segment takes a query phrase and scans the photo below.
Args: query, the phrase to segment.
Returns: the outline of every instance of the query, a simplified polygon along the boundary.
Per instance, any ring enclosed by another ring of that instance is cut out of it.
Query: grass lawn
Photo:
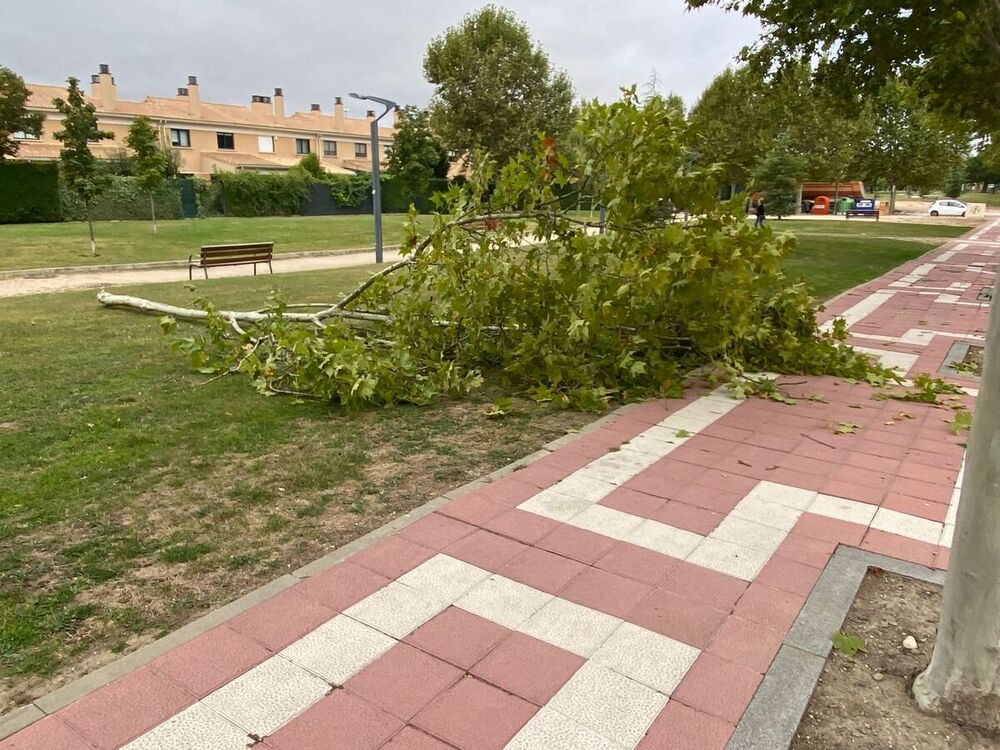
[[[5,334],[0,338],[0,607],[0,711],[38,695],[180,625],[203,612],[328,551],[443,492],[532,451],[545,442],[590,420],[587,415],[550,411],[524,401],[504,420],[486,420],[481,413],[494,395],[487,391],[469,401],[348,413],[319,404],[259,396],[242,378],[207,381],[168,348],[154,317],[100,308],[91,291],[0,299]],[[826,298],[924,252],[932,246],[926,242],[803,234],[788,269],[811,280],[820,298]],[[195,282],[194,293],[181,282],[121,290],[181,305],[202,294],[227,307],[256,309],[274,286],[296,301],[331,302],[372,271],[365,268]]]
[[[789,219],[787,220],[768,220],[767,224],[776,232],[790,231],[797,235],[816,234],[824,234],[859,237],[946,238],[956,237],[970,231],[973,227],[967,227],[930,223],[911,223],[877,222],[870,219],[838,220]]]
[[[203,245],[263,241],[273,241],[275,253],[298,251],[372,247],[374,243],[373,218],[367,215],[345,216],[239,218],[220,218],[161,221],[157,234],[152,234],[150,222],[137,221],[97,222],[94,229],[100,255],[95,258],[90,255],[87,225],[81,222],[38,224],[0,225],[0,270],[66,266],[115,264],[170,260],[185,260]],[[384,242],[388,245],[400,243],[406,215],[388,214],[383,217]]]
[[[968,203],[985,203],[990,207],[996,207],[1000,206],[1000,193],[991,193],[972,192],[965,193],[959,197],[959,200]]]

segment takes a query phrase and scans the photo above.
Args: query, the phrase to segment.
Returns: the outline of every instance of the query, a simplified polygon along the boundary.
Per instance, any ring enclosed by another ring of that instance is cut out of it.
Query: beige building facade
[[[285,171],[307,154],[314,152],[327,172],[348,174],[371,171],[370,129],[375,113],[369,110],[365,119],[346,117],[341,97],[335,97],[331,111],[324,112],[319,104],[313,104],[308,112],[286,113],[283,89],[275,88],[272,95],[253,95],[247,107],[202,101],[199,83],[193,75],[174,97],[147,97],[141,101],[119,100],[115,81],[107,65],[100,65],[100,72],[91,77],[91,93],[86,99],[95,106],[100,128],[114,133],[114,139],[92,144],[92,152],[100,158],[109,158],[121,150],[130,124],[141,115],[150,118],[162,141],[180,155],[180,173],[209,179],[213,173],[245,170],[263,172]],[[16,158],[34,160],[58,159],[61,144],[53,136],[62,128],[60,115],[51,101],[66,94],[64,87],[29,83],[28,109],[46,115],[40,138],[16,133],[21,145]],[[395,132],[391,127],[379,127],[380,161],[384,162]]]

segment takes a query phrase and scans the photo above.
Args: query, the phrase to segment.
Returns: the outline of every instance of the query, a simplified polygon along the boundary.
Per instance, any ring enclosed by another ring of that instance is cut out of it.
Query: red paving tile
[[[669,574],[659,583],[659,587],[722,611],[729,611],[747,588],[747,583],[737,578],[686,562],[679,562]]]
[[[821,570],[825,567],[837,547],[837,543],[829,541],[816,539],[795,533],[790,533],[778,548],[775,554]]]
[[[601,500],[600,504],[609,507],[634,515],[650,519],[665,502],[663,498],[623,487],[619,487]]]
[[[127,743],[195,702],[195,697],[148,667],[144,667],[109,684],[61,710],[58,715],[74,731],[100,750],[112,750]]]
[[[398,535],[394,535],[352,555],[349,559],[350,563],[369,569],[389,579],[395,579],[429,559],[436,554],[435,550],[423,546]],[[329,606],[335,606],[328,601]]]
[[[862,549],[933,568],[936,556],[939,550],[938,546],[896,535],[876,529],[869,529],[860,545]]]
[[[469,669],[502,641],[511,632],[502,626],[454,607],[450,607],[405,637],[405,642],[463,669]]]
[[[948,570],[950,559],[950,549],[942,546],[939,550],[934,562],[934,567],[943,570]]]
[[[521,633],[514,632],[472,668],[471,673],[492,684],[526,700],[538,706],[543,706],[586,661],[581,657]]]
[[[344,688],[405,722],[409,720],[423,707],[462,677],[463,671],[414,647],[401,643],[391,649],[344,684]]]
[[[94,746],[86,741],[62,721],[61,717],[52,715],[44,718],[12,736],[0,741],[0,750],[93,750]]]
[[[338,564],[301,582],[291,589],[294,593],[316,603],[337,611],[342,611],[388,584],[390,578],[354,564],[354,555],[350,560]],[[385,570],[402,568],[401,574],[424,561],[423,552],[410,549],[411,542],[400,538],[398,542],[387,546],[368,561],[375,561]],[[389,560],[395,556],[395,563]]]
[[[374,750],[380,747],[403,727],[403,723],[389,714],[345,690],[336,690],[303,712],[265,739],[265,746],[277,750],[328,750],[333,747],[339,750]]]
[[[561,524],[556,530],[544,537],[538,542],[537,546],[583,563],[589,565],[605,554],[614,545],[615,541],[607,537],[588,531]]]
[[[537,710],[532,704],[473,677],[467,676],[434,701],[414,718],[413,724],[462,750],[501,750]]]
[[[808,513],[804,513],[798,520],[792,530],[793,533],[829,542],[846,544],[852,546],[859,546],[867,527],[857,524]]]
[[[665,524],[703,535],[708,535],[724,518],[725,514],[677,501],[669,501],[650,517]]]
[[[482,530],[478,530],[472,534],[463,538],[445,549],[445,553],[473,565],[495,572],[512,559],[528,548],[523,544],[499,535]]]
[[[652,589],[649,585],[603,570],[591,567],[586,569],[573,579],[560,593],[559,597],[616,617],[625,618]]]
[[[757,623],[735,616],[730,616],[716,632],[707,648],[707,652],[761,674],[766,672],[783,642],[784,634]]]
[[[821,574],[821,569],[781,556],[773,556],[757,576],[756,582],[801,596],[807,597]]]
[[[440,551],[464,536],[470,534],[475,530],[473,526],[435,512],[401,529],[398,534],[403,537],[435,550]]]
[[[714,716],[696,710],[672,699],[653,723],[643,740],[637,745],[637,750],[724,750],[735,728],[728,723]]]
[[[606,554],[594,563],[596,567],[651,585],[658,583],[679,561],[672,557],[625,542],[619,542]]]
[[[704,653],[699,656],[672,695],[671,699],[724,720],[733,726],[738,722],[763,678],[761,674],[725,660],[710,653]]]
[[[150,662],[149,666],[197,698],[201,698],[242,674],[271,656],[271,652],[261,645],[226,626],[220,626],[202,635]]]
[[[725,619],[727,613],[709,606],[661,589],[653,589],[646,598],[630,612],[627,619],[633,623],[701,649],[706,645]]]
[[[473,492],[454,500],[438,509],[438,513],[472,525],[480,526],[491,519],[507,511],[510,506],[500,501],[484,496],[478,492]]]
[[[779,632],[785,632],[792,625],[805,601],[805,597],[776,589],[754,581],[740,599],[733,611],[735,615],[771,628]]]
[[[945,521],[948,511],[948,504],[930,501],[890,492],[881,504],[882,507],[941,523]]]
[[[503,576],[548,593],[557,594],[573,579],[586,569],[585,565],[575,560],[548,551],[535,548],[528,548],[498,571]]]
[[[332,608],[315,603],[296,591],[298,585],[293,589],[284,591],[228,621],[228,627],[260,643],[272,651],[279,651],[336,615],[336,611]]]
[[[559,526],[558,522],[535,514],[516,509],[512,509],[491,519],[483,525],[483,528],[527,544],[532,544],[553,531]]]
[[[448,745],[418,729],[408,726],[383,746],[383,750],[452,750],[452,746]]]
[[[476,494],[481,497],[499,501],[510,506],[516,506],[538,493],[539,489],[534,484],[520,480],[515,473],[491,483],[478,490]]]
[[[516,470],[512,475],[517,481],[542,489],[549,487],[572,473],[571,469],[545,462],[544,458],[523,468]]]

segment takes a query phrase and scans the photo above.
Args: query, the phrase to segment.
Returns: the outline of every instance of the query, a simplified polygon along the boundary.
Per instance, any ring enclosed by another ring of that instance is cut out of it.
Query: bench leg
[[[268,261],[269,271],[272,275],[273,273],[273,269],[271,260]]]
[[[189,281],[193,281],[193,268],[194,267],[189,264]]]
[[[254,263],[253,266],[253,275],[256,276],[257,274],[257,263]]]
[[[207,272],[207,266],[205,266],[206,267],[203,267],[204,274],[206,281],[209,278]]]

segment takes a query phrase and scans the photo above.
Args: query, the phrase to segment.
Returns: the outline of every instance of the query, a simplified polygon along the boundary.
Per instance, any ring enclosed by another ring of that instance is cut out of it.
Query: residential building
[[[313,104],[308,112],[286,113],[283,89],[275,88],[272,96],[253,95],[247,107],[202,101],[198,79],[192,75],[173,97],[148,96],[140,102],[118,99],[115,81],[107,65],[100,65],[100,72],[91,77],[91,93],[87,100],[95,106],[100,128],[114,133],[114,139],[92,144],[94,155],[107,158],[122,149],[129,125],[139,116],[147,116],[160,133],[162,142],[180,153],[181,173],[206,178],[214,173],[240,170],[261,171],[283,171],[296,164],[305,154],[315,153],[328,173],[353,173],[371,171],[370,124],[376,113],[369,110],[365,119],[346,117],[341,97],[335,97],[331,114],[323,111],[319,104]],[[28,83],[31,93],[27,108],[45,114],[44,130],[38,139],[20,133],[21,146],[17,158],[33,160],[58,159],[61,144],[53,137],[61,128],[62,117],[51,102],[57,97],[65,97],[65,87]],[[381,161],[385,161],[395,131],[392,127],[379,127]]]

